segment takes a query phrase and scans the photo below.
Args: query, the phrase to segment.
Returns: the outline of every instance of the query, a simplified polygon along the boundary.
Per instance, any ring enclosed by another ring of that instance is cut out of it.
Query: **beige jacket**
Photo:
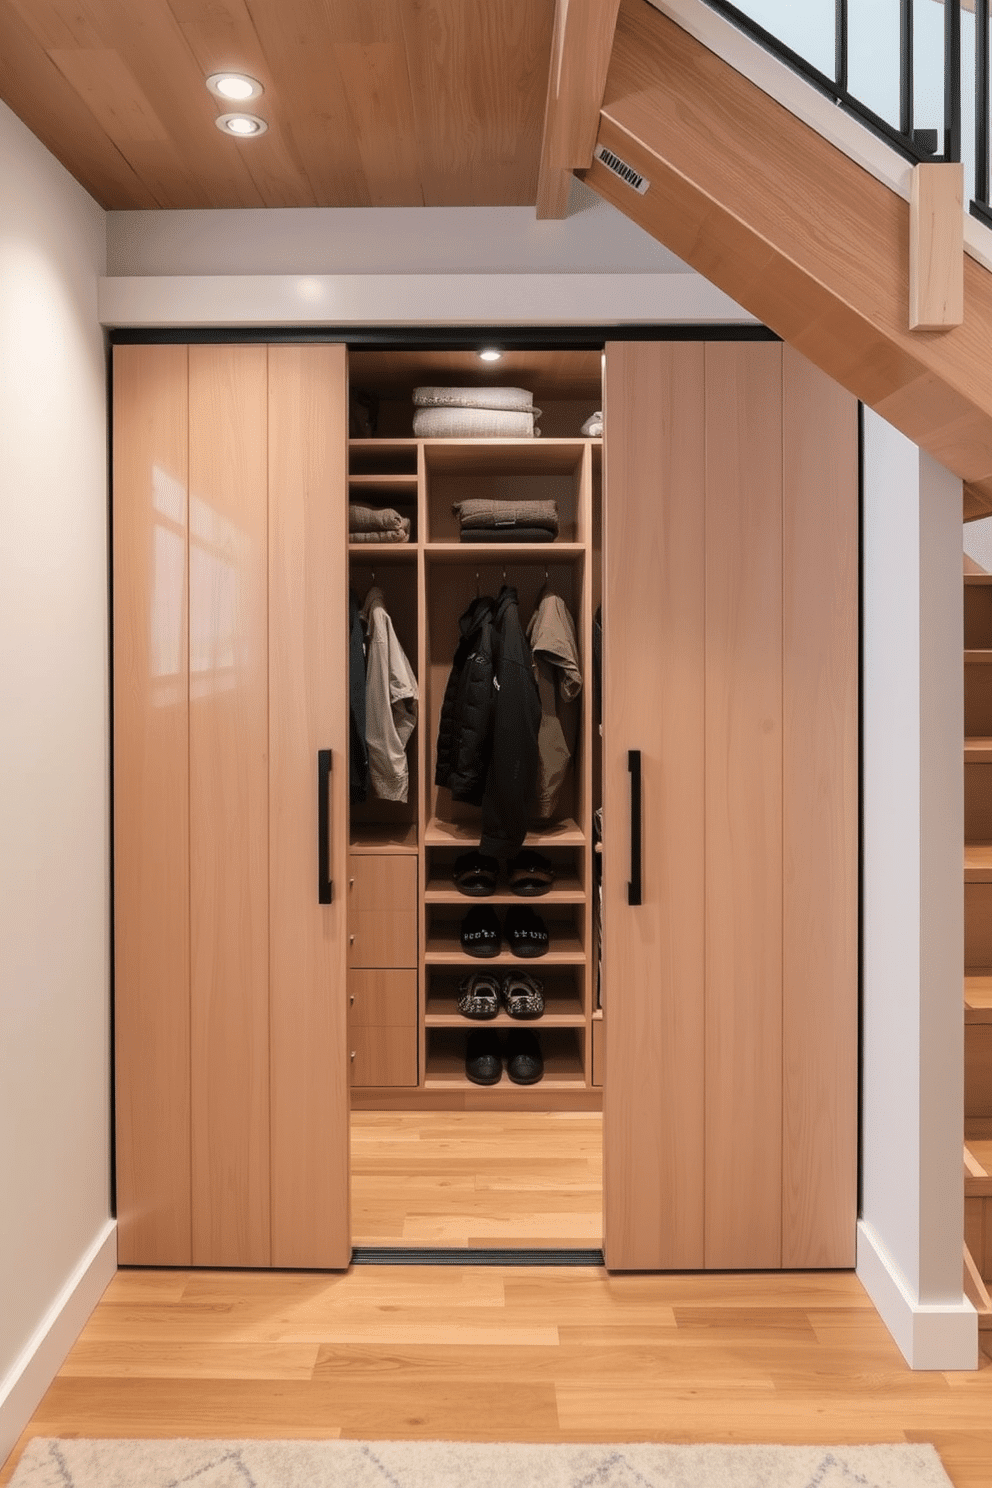
[[[542,712],[538,741],[539,767],[534,812],[538,820],[547,820],[554,815],[575,748],[578,720],[577,698],[582,686],[576,631],[572,618],[563,600],[557,595],[547,594],[540,601],[527,627],[527,637],[531,647]]]
[[[408,796],[409,776],[406,746],[417,719],[419,692],[416,677],[397,638],[380,589],[373,587],[368,592],[361,612],[367,639],[366,670],[366,733],[372,791],[381,799],[405,802]]]

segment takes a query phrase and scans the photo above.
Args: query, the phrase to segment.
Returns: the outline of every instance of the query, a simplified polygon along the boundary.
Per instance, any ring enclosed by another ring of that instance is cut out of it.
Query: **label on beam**
[[[611,171],[640,194],[645,194],[651,183],[631,166],[602,144],[597,144],[594,153],[594,157],[599,160]]]

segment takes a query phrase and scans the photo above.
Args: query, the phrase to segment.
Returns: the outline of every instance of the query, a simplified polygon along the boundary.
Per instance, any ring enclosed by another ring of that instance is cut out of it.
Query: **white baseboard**
[[[0,1465],[8,1457],[79,1334],[116,1271],[117,1265],[117,1225],[115,1220],[109,1220],[74,1270],[9,1372],[0,1382]]]
[[[915,1299],[903,1276],[870,1226],[863,1220],[858,1223],[856,1272],[890,1333],[913,1370],[975,1370],[978,1365],[978,1319],[974,1308],[962,1292],[960,1303],[922,1304]]]

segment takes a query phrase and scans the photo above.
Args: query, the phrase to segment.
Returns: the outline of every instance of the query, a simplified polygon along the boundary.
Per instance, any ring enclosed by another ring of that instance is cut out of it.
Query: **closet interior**
[[[365,794],[351,771],[348,877],[349,1041],[352,1110],[599,1110],[602,1084],[601,1014],[597,982],[595,815],[601,788],[600,737],[593,672],[593,625],[601,600],[602,439],[582,434],[582,426],[602,405],[600,351],[513,352],[490,364],[473,352],[352,350],[349,357],[351,428],[348,455],[348,508],[397,513],[406,537],[367,540],[350,531],[348,553],[352,618],[378,592],[405,660],[417,680],[416,724],[405,739],[406,785],[389,772],[377,782],[374,764]],[[468,893],[454,878],[483,837],[483,809],[436,782],[442,707],[459,639],[459,618],[485,597],[495,600],[512,589],[524,630],[543,598],[558,597],[574,624],[582,686],[572,705],[573,753],[549,817],[529,817],[526,838],[481,887],[476,875]],[[471,389],[524,388],[540,410],[538,438],[418,437],[414,432],[414,389],[426,387]],[[462,539],[457,508],[462,502],[555,503],[558,531],[546,541],[514,541],[497,527],[480,541]],[[479,1084],[466,1071],[470,1036],[493,1029],[502,1053],[519,1028],[534,1036],[540,1051],[539,1078],[519,1084],[504,1066],[493,1083]],[[459,1011],[459,992],[479,972],[499,998],[499,1013],[482,1021]],[[509,1012],[505,993],[522,972],[537,980],[544,1011],[523,1021]],[[498,948],[483,958],[466,950],[462,935],[467,917],[483,909],[499,935]],[[544,953],[523,958],[506,938],[515,921],[531,923],[533,914],[548,935]],[[551,886],[526,882],[524,896],[508,880],[507,865],[522,848],[542,863]],[[369,733],[377,729],[369,675]],[[393,709],[397,719],[410,707],[409,698]]]

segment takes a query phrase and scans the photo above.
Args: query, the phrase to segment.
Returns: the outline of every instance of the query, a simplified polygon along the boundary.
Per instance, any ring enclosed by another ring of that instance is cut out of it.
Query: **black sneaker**
[[[502,1065],[501,1048],[498,1036],[491,1030],[478,1030],[469,1035],[466,1047],[466,1074],[468,1079],[474,1083],[487,1086],[497,1084],[502,1078]]]
[[[469,911],[462,922],[460,934],[460,941],[463,951],[474,957],[489,958],[498,955],[501,944],[501,935],[499,921],[494,909],[489,906],[479,906]]]
[[[507,1059],[507,1070],[510,1080],[521,1085],[530,1085],[540,1081],[545,1071],[538,1038],[528,1030],[513,1030],[508,1037],[506,1049]]]
[[[533,958],[542,956],[547,952],[549,945],[549,937],[546,925],[542,917],[529,907],[522,907],[513,906],[507,911],[504,930],[509,948],[514,956],[525,958]]]

